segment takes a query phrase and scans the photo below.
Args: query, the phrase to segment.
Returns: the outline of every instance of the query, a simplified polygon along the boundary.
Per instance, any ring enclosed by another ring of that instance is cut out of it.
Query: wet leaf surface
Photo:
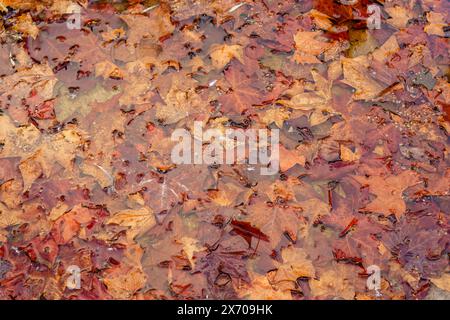
[[[450,176],[449,161],[450,103],[448,30],[449,8],[445,1],[372,1],[368,0],[246,1],[217,0],[137,1],[77,1],[80,14],[79,29],[72,20],[75,1],[0,1],[0,299],[449,299],[449,252]],[[274,175],[262,175],[252,164],[177,164],[171,159],[173,131],[181,128],[193,134],[195,121],[201,121],[205,130],[280,129],[280,171]],[[370,268],[375,265],[381,270],[381,286],[377,292],[367,287]],[[380,29],[368,28],[369,5],[379,5],[381,16]],[[80,286],[74,289],[69,284],[71,266],[79,267]]]

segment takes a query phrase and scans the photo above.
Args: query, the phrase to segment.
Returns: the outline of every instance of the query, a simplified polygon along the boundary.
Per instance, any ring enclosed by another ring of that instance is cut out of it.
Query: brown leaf
[[[156,220],[152,210],[148,207],[143,207],[140,209],[132,209],[120,211],[114,214],[107,222],[109,224],[114,224],[128,228],[127,235],[130,240],[134,239],[138,235],[145,231],[149,230],[151,228],[156,224]]]
[[[218,98],[222,105],[222,110],[225,112],[229,112],[241,114],[244,111],[261,102],[261,95],[258,89],[254,88],[254,79],[246,74],[235,63],[225,71],[225,78],[231,87],[227,93]]]
[[[406,206],[402,196],[404,190],[419,183],[420,181],[417,174],[412,171],[404,171],[400,174],[395,176],[389,176],[385,177],[379,176],[373,176],[369,177],[363,176],[353,176],[361,185],[369,187],[370,192],[377,196],[376,198],[365,207],[364,210],[381,213],[387,216],[394,213],[398,218],[405,212]]]

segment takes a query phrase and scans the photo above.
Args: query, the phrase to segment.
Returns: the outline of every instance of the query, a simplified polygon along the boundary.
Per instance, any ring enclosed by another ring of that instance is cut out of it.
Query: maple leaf
[[[211,47],[209,53],[211,57],[213,66],[218,69],[222,69],[224,67],[234,58],[238,59],[244,65],[244,59],[243,54],[244,56],[243,47],[240,45],[228,45],[224,44],[222,45],[216,44]]]
[[[151,228],[156,224],[156,220],[152,210],[148,207],[144,207],[140,209],[134,209],[124,210],[113,214],[111,218],[106,222],[109,224],[115,224],[129,228],[127,235],[131,241],[133,239],[138,235],[147,230]]]
[[[190,113],[197,112],[203,109],[203,106],[201,98],[195,91],[193,88],[187,89],[189,90],[184,90],[175,84],[170,89],[164,98],[166,105],[161,104],[157,105],[156,116],[159,120],[167,124],[171,124],[175,123],[188,116]]]
[[[7,156],[12,153],[19,155],[23,158],[19,166],[24,182],[24,190],[28,190],[31,186],[33,182],[43,174],[48,178],[51,174],[51,170],[56,162],[65,168],[70,168],[78,147],[79,147],[83,140],[81,136],[76,130],[66,129],[48,139],[42,136],[34,126],[28,126],[20,128],[16,128],[6,116],[1,116],[0,121],[2,125],[0,131],[0,141],[3,141],[4,147],[0,152],[1,156]]]
[[[122,79],[124,76],[123,71],[120,69],[113,63],[109,61],[104,61],[97,63],[95,66],[95,75],[97,76],[101,76],[105,79],[111,78],[112,79]]]
[[[0,299],[10,299],[373,299],[375,294],[366,288],[366,267],[377,264],[382,271],[381,292],[386,299],[418,299],[448,292],[447,222],[448,202],[448,147],[450,86],[447,81],[446,4],[426,0],[421,8],[380,1],[376,3],[386,15],[379,31],[365,28],[369,1],[244,1],[226,0],[158,1],[5,1],[0,2],[2,13],[0,63]],[[194,121],[201,121],[210,129],[280,129],[280,174],[265,177],[246,165],[174,165],[170,159],[172,131],[178,127],[192,131]],[[69,291],[67,267],[80,266],[81,289]],[[82,14],[80,29],[73,29],[64,21],[72,10],[81,6]]]
[[[32,89],[38,92],[40,96],[43,100],[47,100],[53,98],[53,90],[56,83],[57,79],[48,64],[35,64],[30,68],[24,68],[13,74],[4,78],[0,85],[0,98],[3,103],[15,103],[20,104],[20,100],[30,98]],[[12,89],[14,91],[13,100],[6,99],[11,92]]]
[[[236,232],[237,234],[241,236],[248,242],[249,246],[251,245],[251,241],[252,237],[253,237],[259,240],[265,241],[269,241],[269,239],[266,235],[256,228],[252,227],[250,223],[234,220],[231,223],[232,227],[233,227],[232,231]]]
[[[256,275],[252,276],[251,284],[247,286],[242,286],[238,291],[239,297],[251,300],[291,300],[292,296],[290,292],[286,290],[282,290],[271,284],[267,276]]]
[[[362,55],[355,58],[342,58],[342,62],[344,78],[343,82],[355,88],[356,92],[353,94],[354,99],[360,99],[367,100],[372,99],[378,96],[384,88],[375,80],[371,77],[368,70],[369,64],[367,56]]]
[[[285,234],[294,242],[297,240],[297,235],[301,221],[300,214],[302,210],[301,208],[292,207],[285,205],[277,205],[260,201],[257,203],[248,207],[248,219],[253,225],[261,230],[264,234],[268,236],[270,244],[275,248]]]
[[[277,270],[272,280],[276,283],[284,281],[291,281],[295,282],[299,278],[314,278],[315,274],[315,269],[312,263],[308,258],[308,254],[303,249],[290,246],[281,250],[281,255],[283,262],[279,265]]]
[[[222,110],[226,113],[236,113],[240,114],[249,109],[254,105],[259,104],[261,101],[262,95],[259,90],[254,87],[255,82],[255,78],[247,75],[237,64],[232,64],[229,68],[225,70],[225,78],[231,87],[227,93],[219,97],[219,101],[222,105]]]
[[[167,6],[160,5],[159,7],[151,11],[148,16],[131,14],[121,15],[120,17],[129,26],[127,43],[130,48],[133,48],[136,44],[140,42],[142,38],[147,38],[155,42],[172,33],[175,28],[171,22],[169,12]]]
[[[424,27],[424,31],[428,34],[430,35],[445,36],[444,28],[448,25],[445,21],[445,17],[444,14],[433,12],[428,12],[426,15],[428,23],[430,23],[428,25]]]
[[[57,244],[65,244],[72,240],[78,234],[80,230],[82,225],[87,225],[93,218],[90,213],[88,208],[83,207],[80,205],[73,208],[73,209],[66,213],[56,220],[51,231],[51,233]]]
[[[382,62],[384,62],[391,56],[401,49],[400,48],[397,40],[395,36],[396,35],[393,35],[387,39],[383,44],[382,46],[375,50],[372,54],[375,60]]]
[[[448,262],[446,250],[446,246],[448,242],[448,236],[442,228],[435,228],[433,221],[426,217],[414,218],[402,216],[399,221],[390,231],[386,232],[382,235],[382,241],[386,247],[397,259],[407,272],[418,272],[421,276],[434,278],[441,274],[448,266]]]
[[[432,283],[441,289],[450,292],[450,274],[447,273],[438,278],[434,277],[430,279]]]
[[[108,46],[103,46],[99,45],[99,38],[94,33],[84,29],[80,30],[67,28],[66,23],[53,23],[48,25],[45,33],[41,32],[36,39],[29,39],[28,44],[30,52],[30,56],[38,61],[43,61],[47,60],[55,73],[67,68],[70,62],[78,63],[77,72],[81,70],[81,64],[84,72],[93,72],[95,64],[103,61],[112,60],[108,53]]]
[[[27,14],[23,14],[18,17],[17,16],[17,21],[13,28],[15,30],[22,33],[22,34],[31,36],[34,40],[36,38],[39,33],[39,29],[38,28],[33,22],[31,15],[28,12]]]
[[[342,2],[336,2],[332,0],[313,0],[313,6],[314,10],[323,14],[325,14],[335,19],[340,22],[353,18],[353,10],[360,4],[359,1],[349,1],[344,3]]]
[[[289,150],[282,146],[280,146],[280,169],[283,173],[284,172],[288,170],[297,164],[304,166],[306,162],[306,160],[305,156],[296,150]]]
[[[80,115],[83,117],[87,115],[91,110],[93,103],[102,103],[107,101],[121,92],[118,90],[108,90],[98,83],[96,86],[84,94],[74,97],[73,96],[68,88],[62,87],[59,90],[59,96],[56,100],[55,109],[57,120],[62,122],[68,120],[73,120],[70,118],[76,115]]]
[[[213,240],[218,242],[212,246],[207,245],[208,249],[197,254],[197,261],[195,271],[201,271],[206,277],[210,294],[215,297],[220,299],[236,297],[236,288],[241,284],[245,284],[250,282],[249,274],[246,265],[248,260],[254,249],[248,248],[248,243],[242,238],[238,236],[226,233],[219,236],[219,239]]]
[[[21,217],[21,212],[17,210],[12,210],[7,207],[1,203],[0,204],[0,229],[2,229],[23,223],[24,221]]]
[[[122,264],[120,268],[111,269],[107,272],[103,278],[103,282],[106,286],[110,294],[116,299],[131,299],[136,293],[140,289],[145,285],[147,279],[145,273],[139,268],[135,267],[123,266]]]
[[[299,31],[294,35],[294,39],[296,48],[296,53],[294,56],[294,60],[299,63],[304,64],[311,64],[320,63],[320,60],[316,57],[321,54],[330,48],[331,44],[325,41],[317,40],[322,33],[319,31]]]
[[[368,177],[364,176],[354,176],[354,179],[364,186],[368,186],[371,193],[377,196],[375,199],[362,209],[363,210],[382,213],[387,216],[393,214],[398,218],[405,212],[406,206],[402,196],[404,190],[419,183],[420,181],[417,174],[412,171],[404,171],[398,175],[385,177],[381,176],[372,176]]]
[[[195,268],[196,259],[195,258],[195,253],[198,252],[205,250],[205,248],[200,245],[198,240],[193,238],[187,237],[183,237],[179,240],[183,245],[183,250],[187,257],[193,269],[194,268]]]
[[[273,109],[268,109],[268,110],[264,112],[263,116],[261,117],[261,121],[267,125],[271,125],[269,124],[274,123],[280,128],[282,128],[285,120],[289,119],[290,112],[288,110],[280,108],[277,108]]]
[[[386,12],[391,16],[391,18],[387,20],[387,21],[395,27],[400,29],[406,27],[406,26],[408,22],[410,18],[411,19],[413,15],[408,8],[403,6],[397,5],[387,8],[385,8]]]
[[[382,233],[382,229],[376,222],[372,221],[365,217],[351,218],[351,217],[341,217],[342,221],[349,224],[340,230],[339,239],[333,242],[333,253],[336,261],[355,265],[364,269],[371,265],[383,266],[385,263],[386,256],[383,256],[383,252],[382,245],[378,238]]]
[[[355,290],[352,284],[352,276],[349,275],[347,270],[346,270],[345,266],[339,265],[330,269],[319,275],[318,279],[312,279],[309,284],[311,288],[312,294],[317,297],[324,297],[333,298],[340,297],[349,300],[353,300],[355,295]]]
[[[110,186],[114,183],[112,176],[102,167],[96,164],[83,163],[80,167],[80,168],[83,173],[84,174],[92,176],[97,180],[99,184],[102,188],[106,188]]]

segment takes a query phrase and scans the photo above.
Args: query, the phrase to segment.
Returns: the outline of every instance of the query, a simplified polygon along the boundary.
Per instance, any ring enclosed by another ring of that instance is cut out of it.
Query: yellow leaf
[[[100,76],[106,79],[112,78],[113,79],[122,79],[124,76],[123,71],[118,68],[115,64],[109,61],[102,61],[104,62],[100,62],[95,65],[95,73],[96,77]]]
[[[351,283],[350,278],[343,272],[341,272],[335,268],[333,268],[326,271],[320,275],[319,279],[313,279],[309,282],[312,293],[312,295],[316,297],[335,298],[342,298],[348,300],[353,300],[355,295],[355,290]],[[345,267],[340,266],[341,271]]]
[[[175,28],[171,21],[169,9],[165,6],[160,5],[155,9],[150,11],[150,16],[131,14],[124,14],[119,17],[124,20],[128,27],[128,35],[127,44],[132,51],[134,46],[140,42],[142,38],[147,38],[153,41],[157,41],[162,37],[172,33]]]
[[[296,52],[294,56],[294,60],[299,63],[303,64],[316,63],[320,63],[316,56],[322,53],[331,47],[331,44],[327,42],[319,40],[322,33],[319,31],[299,31],[294,35],[294,39],[296,48]]]
[[[430,278],[431,282],[439,288],[450,292],[450,275],[449,273],[445,273],[439,278]]]
[[[357,153],[352,151],[347,147],[343,145],[341,145],[340,148],[340,158],[344,161],[350,161],[348,162],[357,161],[360,157],[361,156]]]
[[[391,17],[392,18],[387,20],[390,24],[399,29],[404,28],[406,27],[407,23],[410,19],[414,17],[414,16],[410,11],[410,10],[403,6],[396,5],[396,6],[384,9]]]
[[[385,62],[387,59],[389,57],[395,53],[400,50],[400,48],[396,39],[395,35],[392,35],[381,47],[375,50],[372,54],[374,59],[380,62]]]
[[[23,219],[19,218],[19,214],[22,212],[18,210],[12,210],[8,208],[5,206],[0,202],[0,229],[3,229],[8,227],[17,225],[23,223],[24,221]]]
[[[301,277],[314,278],[315,274],[315,269],[312,263],[308,258],[308,254],[301,248],[296,248],[292,246],[283,249],[281,253],[282,258],[283,262],[278,268],[273,279],[274,282],[277,283],[288,280],[295,282],[297,278]]]
[[[334,60],[336,61],[332,61],[329,65],[327,73],[328,73],[328,79],[333,80],[337,80],[342,74],[342,64],[340,60]]]
[[[26,13],[27,14],[23,14],[18,17],[16,22],[13,27],[14,30],[20,32],[26,36],[30,36],[34,39],[36,39],[37,35],[39,34],[39,30],[37,26],[34,23],[30,14]]]
[[[35,180],[41,176],[43,172],[42,168],[37,158],[40,154],[41,153],[37,153],[36,155],[27,159],[23,161],[19,164],[19,169],[22,175],[22,176],[24,183],[23,190],[24,192],[28,190],[31,186]]]
[[[211,48],[209,52],[212,61],[212,65],[217,69],[221,69],[230,62],[232,58],[236,58],[242,63],[244,63],[243,56],[243,50],[242,46],[238,45],[214,44]]]
[[[428,23],[429,24],[424,27],[424,30],[427,34],[432,35],[436,35],[444,37],[445,36],[444,27],[448,26],[448,24],[446,23],[444,15],[442,13],[438,13],[430,11],[426,15]]]
[[[368,186],[370,192],[376,195],[375,199],[367,205],[364,209],[371,212],[377,212],[382,213],[387,216],[394,213],[398,219],[406,210],[406,206],[402,196],[403,191],[409,187],[416,185],[420,182],[418,175],[413,171],[407,170],[396,176],[372,176],[368,177],[364,176],[354,176],[355,180],[359,182],[361,185]]]
[[[303,209],[303,213],[307,216],[309,217],[310,221],[314,221],[318,219],[316,218],[327,216],[330,212],[330,206],[326,203],[316,198],[312,198],[307,200],[299,202],[298,201],[298,205]]]
[[[111,186],[113,183],[113,179],[109,172],[106,171],[103,167],[99,166],[100,165],[85,163],[85,162],[79,166],[83,174],[85,174],[94,177],[97,181],[101,188],[105,188]]]
[[[312,9],[312,10],[308,12],[308,14],[312,19],[314,24],[319,28],[325,30],[330,30],[333,28],[333,24],[330,19],[331,19],[329,16],[315,9]]]
[[[107,222],[107,224],[115,224],[129,228],[127,235],[128,239],[133,240],[135,236],[136,236],[142,232],[147,230],[151,228],[156,224],[156,220],[154,215],[153,210],[148,207],[143,207],[140,209],[133,209],[125,210],[115,213]]]
[[[344,78],[343,82],[351,86],[356,89],[356,90],[353,96],[354,99],[358,99],[369,100],[375,98],[384,88],[376,81],[370,77],[369,69],[368,71],[369,64],[367,56],[359,56],[355,58],[342,58]]]
[[[134,296],[136,292],[144,286],[146,282],[146,276],[143,271],[139,268],[134,267],[129,270],[118,269],[112,272],[107,274],[103,281],[107,288],[109,293],[111,294],[114,299],[130,299]]]

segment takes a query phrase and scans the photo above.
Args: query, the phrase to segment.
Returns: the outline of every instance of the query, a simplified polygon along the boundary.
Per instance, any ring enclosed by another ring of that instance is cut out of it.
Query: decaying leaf
[[[243,50],[242,46],[238,45],[227,45],[213,45],[210,50],[210,54],[212,61],[213,66],[218,69],[223,69],[234,57],[242,63],[244,63],[243,58]]]
[[[371,77],[369,69],[369,62],[367,56],[361,56],[354,58],[343,58],[342,60],[344,80],[342,81],[355,88],[354,99],[360,99],[369,100],[375,98],[381,93],[384,88],[376,80]]]
[[[335,297],[350,300],[354,299],[355,291],[352,285],[351,279],[344,273],[338,271],[343,269],[341,268],[329,270],[319,276],[319,279],[312,280],[310,284],[312,292],[314,296],[323,297],[329,297],[327,298]]]
[[[323,38],[319,40],[318,39],[322,37],[320,31],[312,32],[308,32],[300,31],[294,35],[295,46],[296,48],[296,53],[294,57],[295,61],[302,64],[310,64],[321,63],[317,56],[321,54],[331,47],[331,44],[325,41]]]
[[[1,0],[0,9],[0,299],[37,300],[134,299],[188,300],[279,299],[287,300],[326,299],[449,299],[448,255],[450,92],[449,78],[448,3],[441,1],[384,1],[328,0],[294,1],[176,0],[171,1]],[[369,285],[378,266],[380,273],[379,288]]]
[[[368,177],[362,176],[356,176],[354,177],[360,184],[368,186],[371,193],[376,194],[376,198],[363,209],[368,211],[382,213],[387,216],[393,214],[399,217],[405,212],[406,206],[402,196],[404,190],[419,183],[420,181],[415,173],[411,171],[405,171],[396,176],[385,177],[377,176]]]
[[[131,239],[143,232],[151,228],[156,224],[156,220],[153,212],[149,207],[144,207],[140,209],[132,209],[120,211],[116,213],[108,220],[107,224],[114,224],[128,228],[127,236]]]

